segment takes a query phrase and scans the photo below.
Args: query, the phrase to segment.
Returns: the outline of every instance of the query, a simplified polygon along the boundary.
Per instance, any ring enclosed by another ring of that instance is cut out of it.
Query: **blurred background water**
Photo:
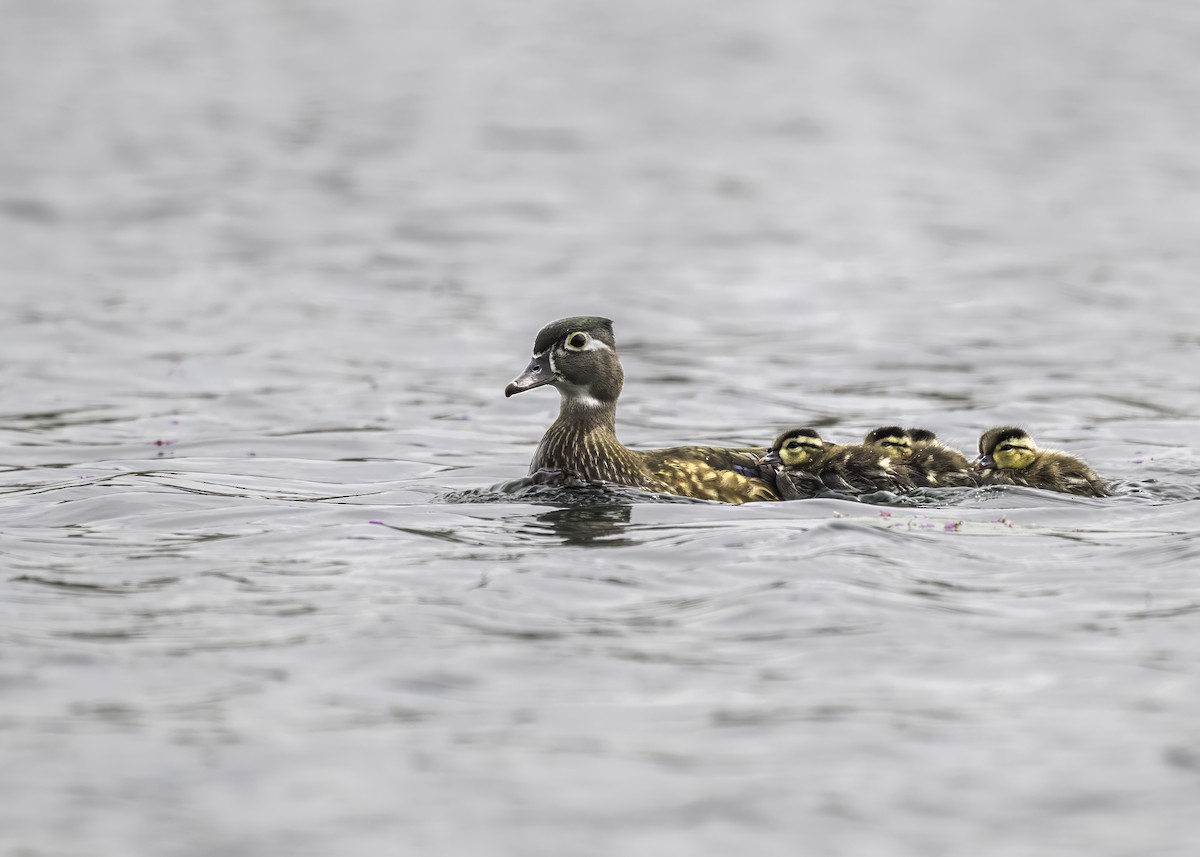
[[[1194,855],[1200,847],[1200,672],[1197,665],[1200,346],[1200,7],[1188,2],[705,0],[288,0],[5,0],[0,11],[0,850],[11,855],[706,855]],[[611,496],[507,495],[486,488],[521,475],[558,402],[549,390],[503,399],[542,323],[578,312],[612,316],[627,373],[619,430],[632,446],[765,443],[784,427],[810,423],[843,441],[881,423],[925,424],[968,451],[983,428],[1013,422],[1086,458],[1117,485],[1116,497],[1093,501],[1023,490],[953,491],[936,507],[879,507],[832,500],[736,507]]]

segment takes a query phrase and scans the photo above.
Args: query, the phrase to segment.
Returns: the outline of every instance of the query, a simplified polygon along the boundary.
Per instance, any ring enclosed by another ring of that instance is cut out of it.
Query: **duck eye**
[[[585,332],[580,331],[570,334],[566,340],[566,347],[571,350],[582,350],[588,344],[589,338]]]
[[[786,443],[785,446],[786,449],[791,450],[799,449],[802,445],[797,441],[793,440]]]

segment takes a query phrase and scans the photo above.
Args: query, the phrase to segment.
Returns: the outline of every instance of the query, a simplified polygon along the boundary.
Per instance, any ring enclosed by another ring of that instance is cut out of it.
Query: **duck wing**
[[[757,448],[730,448],[691,446],[648,451],[640,454],[651,475],[669,491],[684,496],[733,503],[773,500],[779,499],[774,480],[769,481],[760,473],[759,460],[768,450]]]

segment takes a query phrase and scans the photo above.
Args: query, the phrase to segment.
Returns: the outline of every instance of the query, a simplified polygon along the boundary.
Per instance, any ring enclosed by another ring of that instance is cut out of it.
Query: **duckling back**
[[[924,487],[969,487],[979,484],[977,476],[972,469],[970,460],[961,452],[942,443],[935,433],[927,429],[911,428],[907,430],[912,442],[912,454],[907,462],[917,483]]]
[[[910,490],[916,486],[910,466],[901,459],[875,447],[862,444],[855,444],[842,447],[825,462],[819,474],[822,482],[831,488],[858,494],[885,491],[898,493]]]
[[[1021,486],[1072,494],[1079,496],[1098,497],[1110,496],[1111,492],[1105,481],[1088,465],[1080,459],[1064,452],[1053,450],[1040,450],[1038,457],[1029,467],[1020,470],[999,468],[984,470],[981,476],[981,485],[1004,484]]]

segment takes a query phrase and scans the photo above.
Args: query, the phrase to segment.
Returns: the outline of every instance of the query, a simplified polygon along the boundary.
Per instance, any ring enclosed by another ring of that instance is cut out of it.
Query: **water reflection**
[[[635,544],[634,539],[622,537],[630,525],[631,506],[611,506],[585,505],[554,509],[534,516],[541,527],[547,527],[567,545],[600,546],[609,547]]]

